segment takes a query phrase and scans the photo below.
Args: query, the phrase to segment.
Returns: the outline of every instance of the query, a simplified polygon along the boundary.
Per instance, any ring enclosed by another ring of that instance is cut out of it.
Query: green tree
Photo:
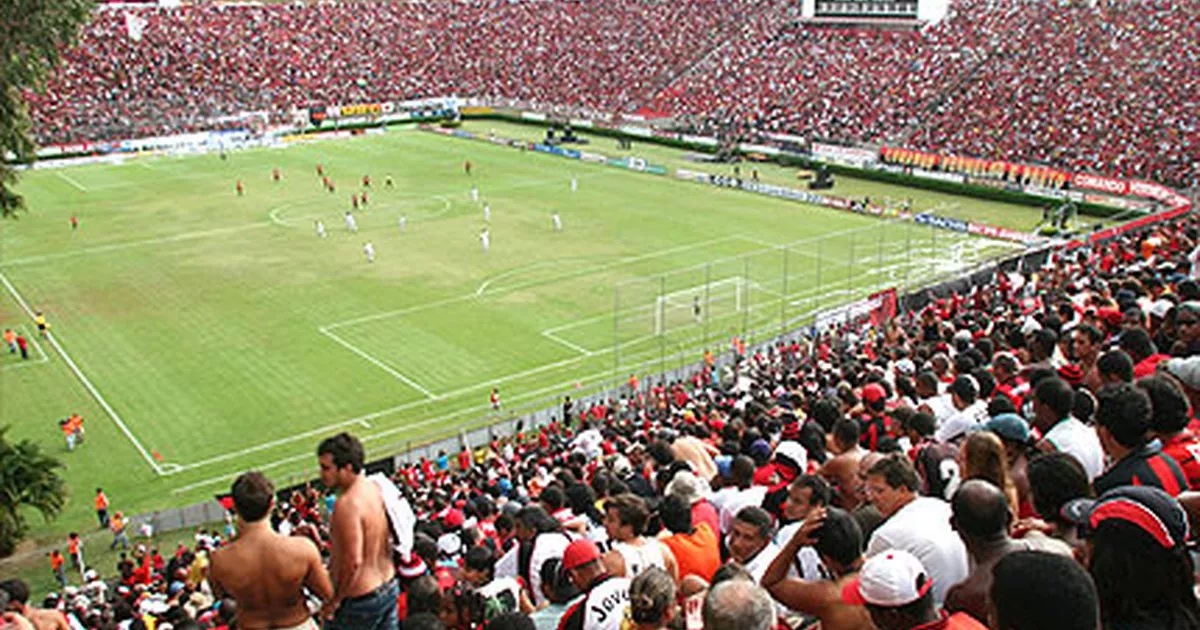
[[[6,436],[9,427],[0,427],[0,557],[5,557],[12,554],[17,544],[28,531],[28,525],[21,510],[32,509],[38,511],[47,522],[60,513],[66,499],[66,486],[58,471],[63,465],[57,459],[43,452],[40,446],[28,440],[10,444]]]
[[[18,163],[28,163],[36,157],[34,141],[31,136],[31,124],[23,94],[25,90],[42,90],[49,74],[58,63],[62,52],[74,42],[82,25],[88,21],[94,0],[1,0],[0,5],[0,86],[0,217],[14,217],[24,206],[24,199],[14,191],[17,175],[7,157]]]

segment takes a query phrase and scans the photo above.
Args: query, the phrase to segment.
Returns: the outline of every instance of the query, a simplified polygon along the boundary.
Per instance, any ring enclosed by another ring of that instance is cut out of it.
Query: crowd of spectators
[[[115,139],[246,124],[246,111],[273,122],[287,121],[292,108],[449,95],[486,98],[536,108],[600,115],[639,111],[682,117],[698,130],[742,136],[773,132],[827,140],[898,143],[936,151],[1147,179],[1185,187],[1197,184],[1200,154],[1195,117],[1200,40],[1196,19],[1200,0],[1154,0],[1150,2],[1070,2],[963,0],[953,3],[947,18],[918,30],[814,29],[798,25],[793,3],[702,0],[671,2],[492,2],[270,4],[263,6],[209,4],[134,12],[146,21],[139,41],[128,37],[125,12],[98,12],[44,94],[28,94],[38,139],[44,143]]]
[[[259,112],[273,122],[287,121],[293,108],[455,95],[517,100],[536,106],[569,105],[578,110],[616,111],[629,101],[648,97],[647,90],[691,64],[724,37],[730,25],[761,3],[746,1],[688,0],[677,2],[447,2],[425,3],[374,2],[244,5],[209,4],[134,12],[145,21],[138,40],[128,36],[125,12],[101,12],[88,25],[44,94],[28,94],[38,140],[49,143],[128,138],[244,124],[243,112]]]
[[[463,452],[403,464],[389,476],[365,476],[361,443],[344,433],[318,446],[320,484],[278,496],[263,474],[240,475],[230,494],[237,520],[224,534],[202,533],[193,549],[181,547],[167,560],[152,548],[136,548],[113,580],[101,580],[93,566],[84,585],[52,595],[37,609],[21,581],[0,583],[12,613],[52,628],[65,613],[86,628],[311,627],[314,614],[330,628],[491,628],[768,630],[773,627],[910,628],[1135,628],[1181,630],[1200,627],[1193,548],[1200,511],[1200,406],[1200,221],[1188,216],[1091,246],[1058,252],[1047,263],[998,272],[986,285],[938,299],[879,326],[857,321],[790,342],[751,348],[724,367],[707,363],[686,381],[633,386],[617,398],[581,405],[566,399],[559,419]]]

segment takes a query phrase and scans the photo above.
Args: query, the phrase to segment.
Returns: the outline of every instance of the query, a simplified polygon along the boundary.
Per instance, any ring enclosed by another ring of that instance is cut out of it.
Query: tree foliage
[[[0,158],[10,158],[17,163],[26,163],[35,159],[35,145],[31,135],[31,125],[23,95],[25,90],[43,90],[47,78],[60,59],[63,51],[74,42],[82,25],[88,21],[94,0],[1,0],[0,5],[0,86]],[[17,212],[24,208],[24,200],[14,190],[18,175],[7,159],[0,159],[0,217],[15,217]]]
[[[42,451],[40,446],[28,440],[10,444],[6,436],[9,427],[0,427],[0,557],[11,555],[17,544],[28,531],[28,525],[21,510],[30,509],[38,511],[47,522],[56,517],[62,510],[66,497],[66,486],[58,471],[63,465],[57,459]]]

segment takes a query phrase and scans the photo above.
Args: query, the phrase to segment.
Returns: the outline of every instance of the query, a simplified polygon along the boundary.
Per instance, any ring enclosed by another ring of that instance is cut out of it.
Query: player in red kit
[[[357,210],[359,208],[359,204],[358,197],[355,193],[351,195],[351,200],[353,209]]]
[[[281,181],[281,174],[279,168],[273,168],[272,173],[272,177],[273,181],[277,182]]]
[[[316,172],[318,176],[325,177],[324,170],[322,165],[318,163],[316,166]]]
[[[361,205],[365,207],[366,206],[368,205],[368,199],[367,192],[365,191],[361,193]]]
[[[76,215],[72,215],[69,220],[72,230],[76,230],[79,226],[79,221]]]
[[[369,189],[371,185],[370,180],[370,176],[368,175],[364,175],[362,179],[362,186]]]
[[[493,410],[500,410],[500,396],[497,388],[493,388],[491,393],[489,397],[489,401],[491,406]]]
[[[243,182],[240,179],[236,181],[236,191],[238,197],[243,196],[244,190]]]
[[[468,160],[464,160],[464,171],[468,176],[472,174],[472,163]]]

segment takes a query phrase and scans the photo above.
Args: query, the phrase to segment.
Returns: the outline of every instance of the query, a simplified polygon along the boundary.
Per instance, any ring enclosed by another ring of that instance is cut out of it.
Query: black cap
[[[1161,489],[1147,486],[1121,486],[1107,491],[1096,499],[1079,499],[1066,503],[1061,509],[1061,515],[1067,520],[1082,526],[1089,532],[1095,531],[1102,523],[1111,520],[1120,520],[1137,526],[1164,548],[1170,549],[1183,545],[1189,536],[1189,526],[1186,512],[1177,501]]]

